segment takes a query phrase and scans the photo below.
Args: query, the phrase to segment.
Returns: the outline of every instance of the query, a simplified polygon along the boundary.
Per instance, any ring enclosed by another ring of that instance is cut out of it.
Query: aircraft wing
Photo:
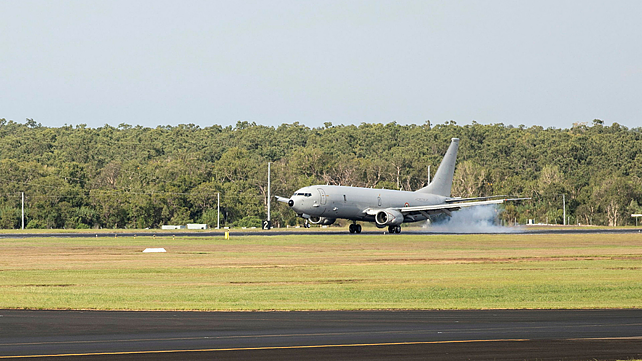
[[[431,205],[407,207],[393,208],[403,213],[437,213],[441,212],[448,213],[459,210],[462,208],[494,204],[500,204],[509,201],[526,200],[531,198],[509,198],[505,199],[500,199],[472,202],[446,203],[435,205]],[[382,209],[368,209],[364,212],[370,215],[375,215]]]
[[[468,202],[448,203],[435,205],[406,207],[398,208],[399,211],[403,213],[419,212],[424,211],[454,211],[458,210],[462,208],[475,206],[495,204],[500,204],[504,202],[504,199],[499,199],[495,200],[490,200],[474,202]]]
[[[290,199],[285,197],[275,196],[275,197],[278,202],[282,202],[287,203]]]

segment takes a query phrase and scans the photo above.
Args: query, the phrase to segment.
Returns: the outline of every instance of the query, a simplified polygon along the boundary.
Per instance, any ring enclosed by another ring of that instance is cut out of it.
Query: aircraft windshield
[[[310,193],[294,193],[293,196],[299,196],[310,197],[313,195]]]

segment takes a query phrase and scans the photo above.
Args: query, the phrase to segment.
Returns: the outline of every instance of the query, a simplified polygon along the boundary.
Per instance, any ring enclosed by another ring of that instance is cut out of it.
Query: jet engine
[[[336,219],[335,218],[321,217],[310,217],[309,219],[310,223],[315,224],[326,225],[330,225],[334,223]]]
[[[402,213],[396,210],[392,209],[386,209],[378,212],[375,216],[376,226],[381,227],[395,225],[399,225],[403,223],[404,217]]]

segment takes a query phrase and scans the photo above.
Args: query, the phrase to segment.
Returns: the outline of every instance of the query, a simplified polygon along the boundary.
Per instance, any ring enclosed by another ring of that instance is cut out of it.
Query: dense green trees
[[[92,129],[84,125],[47,128],[29,118],[24,124],[0,119],[0,228],[18,228],[20,224],[20,191],[26,194],[27,227],[32,228],[148,228],[172,223],[203,222],[215,226],[217,192],[221,195],[222,225],[253,225],[265,217],[267,197],[266,180],[267,162],[272,162],[273,193],[286,196],[302,186],[321,183],[413,190],[426,185],[428,164],[434,173],[452,137],[461,137],[459,160],[452,193],[458,196],[479,196],[497,194],[529,196],[534,200],[506,208],[503,218],[523,223],[531,217],[537,222],[562,223],[562,194],[566,194],[567,214],[571,223],[614,225],[635,224],[629,214],[642,211],[642,132],[640,128],[631,129],[615,124],[606,127],[597,119],[591,125],[579,124],[570,129],[476,124],[459,126],[452,122],[436,125],[367,124],[310,128],[297,123],[271,127],[240,121],[234,127],[213,126],[204,128],[191,124],[150,128],[123,124]],[[273,203],[273,223],[283,226],[300,222],[286,206]]]

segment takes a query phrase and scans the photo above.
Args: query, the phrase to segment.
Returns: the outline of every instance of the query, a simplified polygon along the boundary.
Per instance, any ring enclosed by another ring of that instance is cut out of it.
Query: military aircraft
[[[401,223],[430,220],[445,215],[450,216],[452,212],[468,207],[502,203],[506,201],[522,200],[528,198],[506,198],[506,196],[497,196],[468,198],[450,197],[459,142],[459,138],[452,138],[451,143],[436,173],[433,181],[426,186],[414,192],[383,189],[325,185],[317,185],[305,187],[298,190],[289,198],[276,196],[277,201],[286,203],[301,217],[307,219],[311,224],[331,225],[339,218],[346,219],[354,221],[349,227],[350,233],[361,233],[362,227],[357,221],[374,222],[378,228],[388,227],[389,233],[401,233]]]

